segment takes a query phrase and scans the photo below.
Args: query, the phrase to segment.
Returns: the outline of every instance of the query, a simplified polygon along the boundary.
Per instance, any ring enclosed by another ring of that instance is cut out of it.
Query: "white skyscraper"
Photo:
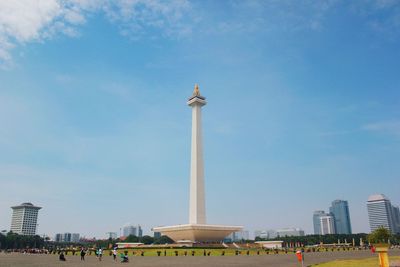
[[[36,235],[37,226],[38,212],[41,208],[33,205],[32,203],[23,203],[20,205],[11,207],[13,210],[11,226],[11,231],[18,234],[23,235]]]
[[[397,230],[396,224],[396,220],[393,213],[393,207],[389,199],[385,195],[381,194],[375,194],[377,195],[372,195],[368,198],[367,205],[368,214],[369,218],[369,222],[371,231],[373,231],[380,227],[383,227],[389,230],[390,232],[395,233]]]
[[[321,233],[322,235],[329,234],[335,234],[335,226],[334,217],[331,215],[330,215],[319,216],[320,220]]]

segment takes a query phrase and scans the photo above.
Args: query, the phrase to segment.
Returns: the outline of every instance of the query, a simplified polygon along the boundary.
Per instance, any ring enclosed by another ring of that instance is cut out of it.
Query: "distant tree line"
[[[37,235],[33,236],[28,236],[20,235],[10,232],[5,235],[0,234],[0,249],[15,249],[38,248],[53,248],[57,247],[59,248],[73,246],[77,246],[94,247],[92,246],[107,248],[114,247],[117,243],[122,242],[152,244],[170,244],[174,242],[168,236],[163,236],[156,238],[146,235],[142,237],[139,237],[132,235],[123,240],[119,239],[112,239],[98,240],[90,242],[70,243],[61,243],[51,242]],[[364,233],[359,234],[341,234],[319,235],[293,236],[278,237],[273,239],[265,239],[258,237],[256,237],[255,241],[271,241],[278,240],[283,241],[286,245],[295,244],[301,244],[306,246],[317,245],[321,243],[326,244],[330,244],[337,243],[339,239],[341,244],[346,241],[348,244],[352,245],[354,239],[356,247],[360,245],[360,238],[364,243],[364,245],[368,245],[368,235]],[[400,233],[389,237],[391,244],[400,245]],[[252,240],[243,240],[243,242],[255,242]]]
[[[133,243],[137,242],[147,244],[145,245],[152,244],[170,244],[175,242],[173,240],[166,236],[162,236],[158,238],[150,237],[152,236],[145,235],[142,237],[138,237],[133,235],[129,235],[124,241],[125,242],[131,242]]]
[[[15,233],[9,231],[6,235],[0,234],[0,249],[14,249],[39,248],[43,248],[45,245],[45,239],[37,235],[31,236],[19,235]]]
[[[20,235],[9,231],[6,235],[0,234],[0,249],[25,249],[40,248],[53,249],[58,248],[77,247],[81,246],[88,247],[97,247],[108,248],[113,247],[119,242],[142,243],[147,244],[170,244],[174,242],[168,236],[163,236],[156,238],[146,235],[142,237],[138,237],[133,235],[128,236],[125,240],[117,239],[110,239],[90,241],[74,243],[56,242],[50,242],[48,238],[43,238],[37,235],[31,236]]]
[[[123,240],[119,239],[120,238],[115,239],[111,239],[111,238],[104,240],[99,240],[95,241],[96,247],[100,247],[107,248],[111,246],[112,247],[116,245],[116,243],[122,242],[133,243],[142,243],[146,245],[153,244],[171,244],[175,242],[167,236],[162,236],[158,238],[155,238],[148,235],[145,235],[141,237],[138,237],[134,235],[129,235],[128,237]]]
[[[368,245],[367,237],[368,235],[364,233],[357,234],[339,234],[317,235],[295,236],[291,236],[279,237],[271,239],[265,239],[258,237],[256,237],[255,241],[271,241],[278,240],[283,241],[287,244],[293,244],[300,243],[306,246],[317,245],[321,243],[325,244],[329,244],[338,243],[338,239],[343,244],[346,240],[348,244],[352,245],[354,239],[356,247],[360,245],[360,239],[362,239],[364,245]],[[400,234],[390,235],[390,242],[393,244],[400,244]]]

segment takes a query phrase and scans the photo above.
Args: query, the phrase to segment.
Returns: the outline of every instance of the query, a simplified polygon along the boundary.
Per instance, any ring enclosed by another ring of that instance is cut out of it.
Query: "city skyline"
[[[32,1],[30,5],[17,1],[0,1],[0,134],[0,182],[6,189],[0,196],[0,230],[9,229],[13,205],[30,202],[41,207],[38,232],[52,235],[63,232],[100,237],[111,231],[115,232],[127,222],[141,223],[145,234],[156,225],[172,225],[187,221],[189,205],[190,149],[190,117],[185,101],[197,82],[208,101],[204,114],[203,130],[207,223],[241,225],[251,233],[259,229],[301,228],[307,233],[313,233],[312,212],[318,210],[325,210],[335,198],[348,200],[353,233],[370,232],[366,204],[369,195],[386,194],[395,206],[400,203],[399,189],[400,125],[399,28],[400,3],[395,1],[355,1],[348,3],[337,1],[298,2],[292,1],[170,1],[112,1],[104,0],[60,1],[54,0]]]
[[[300,228],[292,227],[283,228],[275,230],[255,230],[253,235],[249,235],[250,231],[247,228],[237,233],[239,235],[245,231],[251,240],[256,237],[269,238],[274,238],[281,235],[286,232],[290,232],[292,236],[301,235],[313,235],[317,234],[321,235],[332,234],[358,234],[352,232],[348,204],[347,200],[337,200],[332,201],[328,214],[323,210],[314,211],[313,216],[313,232],[306,232]],[[373,229],[382,226],[389,229],[395,233],[400,231],[400,219],[399,206],[392,205],[389,199],[384,194],[370,195],[367,202],[367,206],[370,229],[371,227],[371,222],[376,221],[377,222],[372,223],[374,225]],[[108,232],[104,235],[109,238],[113,235],[114,238],[121,237],[125,237],[132,235],[139,237],[146,235],[153,236],[155,232],[150,229],[144,229],[147,231],[144,232],[141,225],[126,223],[119,229],[121,233],[113,232]],[[370,204],[370,202],[378,201],[385,201],[389,202],[391,217],[386,219],[387,214],[385,213],[378,216],[376,213],[371,221]],[[43,208],[35,206],[30,203],[22,203],[21,205],[11,207],[12,209],[31,208],[31,207],[37,210]],[[62,233],[54,233],[54,240],[61,239],[67,234],[69,234],[71,238],[71,233]],[[14,212],[13,213],[11,225],[11,230],[16,227],[14,222],[16,217],[21,217],[21,215]],[[105,236],[99,235],[90,237],[83,234],[83,238],[98,238],[102,239]],[[48,233],[36,233],[36,234],[50,237],[52,235]],[[33,219],[37,222],[37,211]],[[24,234],[24,233],[13,230],[17,233]],[[78,233],[73,233],[72,235],[81,235]],[[378,221],[386,223],[381,224]],[[235,236],[235,232],[234,234],[228,236]],[[341,214],[338,218],[337,214]],[[338,226],[338,222],[342,226]],[[34,231],[36,232],[36,226]],[[292,234],[296,232],[298,234]]]

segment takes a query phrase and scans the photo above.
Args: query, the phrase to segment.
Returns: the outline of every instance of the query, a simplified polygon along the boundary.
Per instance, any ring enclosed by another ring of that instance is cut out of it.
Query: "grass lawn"
[[[128,252],[128,256],[141,256],[142,251],[144,256],[158,256],[157,251],[161,251],[160,256],[164,256],[164,251],[166,252],[165,256],[175,256],[175,251],[177,251],[179,256],[192,256],[192,251],[195,252],[194,256],[204,256],[204,250],[207,256],[221,256],[224,251],[224,256],[231,256],[236,254],[236,250],[231,248],[223,249],[214,249],[192,248],[130,248],[124,249],[120,248],[122,249],[118,249],[118,254],[122,253],[126,251]],[[243,249],[239,251],[241,255],[265,255],[268,253],[260,249],[259,250],[255,249],[251,249],[247,250]],[[111,250],[104,250],[103,256],[111,256]],[[94,252],[91,253],[86,256],[95,256]],[[79,256],[79,251],[75,252],[75,256]],[[72,252],[68,252],[67,255],[72,255]],[[280,251],[279,254],[284,254],[284,252]],[[269,252],[269,254],[274,254],[274,252]],[[288,252],[288,254],[293,254],[293,252]]]
[[[366,259],[356,260],[338,260],[326,263],[318,264],[312,266],[319,267],[378,267],[379,265],[378,260],[378,256],[375,257]],[[395,256],[397,257],[390,257],[390,263],[391,265],[393,261],[400,262],[400,256]]]

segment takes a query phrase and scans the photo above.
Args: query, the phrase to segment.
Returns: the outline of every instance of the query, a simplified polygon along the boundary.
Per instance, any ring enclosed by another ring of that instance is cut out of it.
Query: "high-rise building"
[[[303,230],[299,228],[281,228],[283,229],[271,230],[258,230],[254,232],[254,236],[257,237],[265,239],[273,239],[278,237],[293,236],[304,236],[305,234]]]
[[[274,230],[256,230],[258,231],[254,231],[254,237],[257,237],[267,239],[273,239],[277,237],[278,235],[276,231]]]
[[[335,230],[336,234],[350,234],[352,233],[351,226],[350,217],[349,213],[348,202],[344,200],[334,200],[331,207],[330,208],[330,213],[334,216],[334,220]]]
[[[142,237],[143,235],[143,231],[140,225],[138,225],[138,237]]]
[[[154,232],[154,238],[156,239],[161,237],[161,233],[159,232]]]
[[[380,227],[383,227],[387,229],[392,233],[394,233],[398,230],[395,224],[395,219],[393,215],[393,207],[389,199],[385,195],[381,194],[375,194],[377,195],[372,195],[368,198],[367,205],[368,214],[369,218],[369,222],[371,231],[373,231]]]
[[[126,224],[122,229],[122,236],[127,237],[130,235],[136,236],[138,237],[142,237],[142,229],[140,225]]]
[[[80,240],[80,234],[78,233],[72,233],[71,240],[71,242],[76,243],[78,243]]]
[[[224,240],[228,242],[234,242],[246,240],[249,240],[249,231],[238,231],[240,232],[235,232],[226,237]]]
[[[330,234],[334,234],[336,233],[335,230],[334,216],[330,214],[325,214],[327,215],[321,216],[319,217],[320,221],[321,233],[321,235]]]
[[[18,234],[23,235],[35,235],[37,228],[38,212],[42,207],[35,206],[31,203],[23,203],[20,205],[11,207],[13,210],[11,226],[11,231]]]
[[[80,234],[78,233],[70,233],[66,232],[68,233],[57,233],[55,236],[54,240],[57,242],[78,243],[80,240]]]
[[[303,230],[299,228],[282,228],[284,229],[280,229],[276,230],[277,235],[278,237],[293,236],[304,236],[305,234]]]
[[[398,206],[392,206],[392,210],[394,225],[396,230],[395,231],[396,233],[400,233],[400,211]]]
[[[58,232],[55,236],[54,241],[57,242],[63,242],[63,234],[59,233]]]
[[[71,242],[72,236],[72,234],[70,233],[64,233],[63,236],[63,242]]]
[[[265,239],[272,239],[277,237],[277,232],[274,230],[258,230],[254,232],[254,236],[257,237]]]
[[[117,233],[115,232],[107,232],[106,234],[108,239],[116,239],[117,237]]]
[[[325,216],[328,215],[324,212],[326,211],[319,210],[317,211],[315,211],[313,215],[313,219],[314,233],[316,235],[321,235],[321,227],[320,218],[321,216]]]

